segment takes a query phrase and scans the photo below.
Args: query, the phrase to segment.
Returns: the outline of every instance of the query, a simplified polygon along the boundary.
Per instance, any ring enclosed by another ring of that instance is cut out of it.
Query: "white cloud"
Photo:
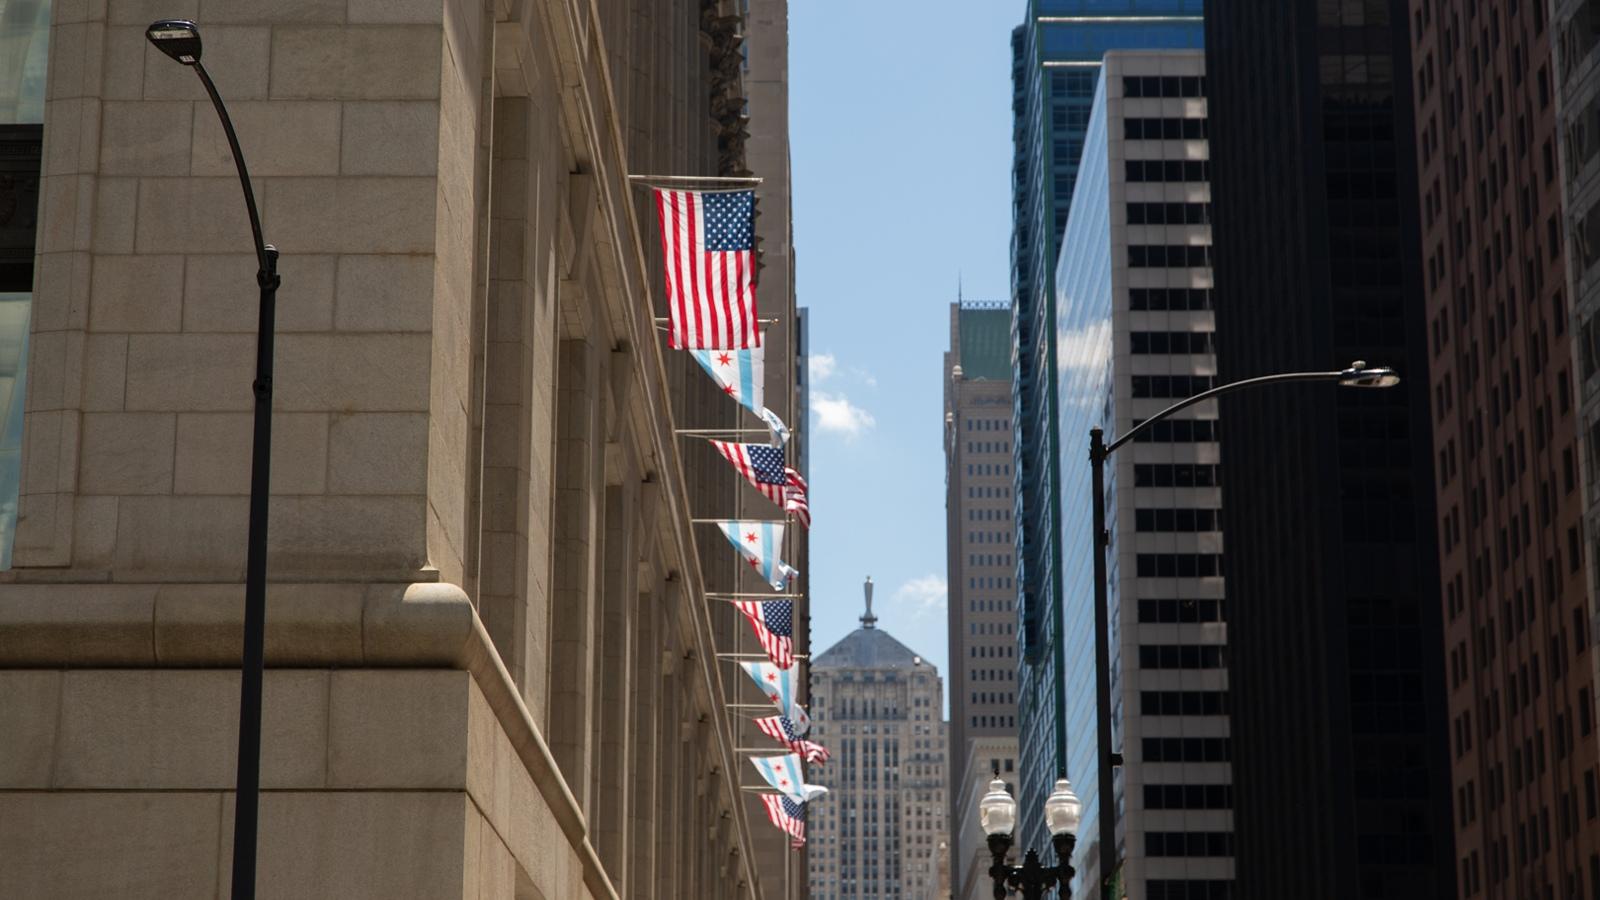
[[[822,353],[808,356],[808,372],[813,385],[822,383],[834,375],[837,369],[837,359],[832,354]]]
[[[1089,379],[1090,384],[1096,383],[1103,374],[1110,358],[1112,347],[1111,323],[1109,319],[1098,319],[1081,327],[1057,333],[1057,364],[1059,372],[1071,379],[1061,399],[1063,403],[1093,409],[1104,401],[1104,396],[1094,396],[1081,392],[1084,379]]]
[[[820,431],[840,434],[852,440],[876,425],[875,418],[867,411],[853,404],[845,395],[827,392],[813,388],[810,393],[811,412]]]
[[[948,587],[945,578],[936,574],[928,574],[911,580],[898,587],[890,597],[890,603],[899,614],[915,618],[936,614],[942,617],[946,609]]]

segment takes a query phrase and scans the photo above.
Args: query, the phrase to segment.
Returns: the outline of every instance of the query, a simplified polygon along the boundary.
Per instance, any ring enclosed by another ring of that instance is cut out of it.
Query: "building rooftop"
[[[959,364],[966,380],[1000,380],[1009,383],[1012,377],[1011,368],[1010,310],[1007,304],[980,304],[964,303],[959,310]]]
[[[918,666],[932,666],[921,656],[887,633],[876,628],[877,617],[873,614],[871,606],[873,585],[869,576],[865,585],[866,610],[861,619],[862,625],[812,660],[812,669],[906,669]]]

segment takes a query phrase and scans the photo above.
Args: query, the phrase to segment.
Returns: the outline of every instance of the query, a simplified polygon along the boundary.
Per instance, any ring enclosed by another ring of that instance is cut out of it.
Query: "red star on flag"
[[[768,673],[765,679],[771,682],[776,682],[777,676],[773,673]]]
[[[723,353],[718,355],[717,360],[718,364],[722,366],[727,366],[731,364],[731,354]]]
[[[780,701],[780,695],[775,693],[770,695],[769,695],[768,699],[773,702],[776,703]]]
[[[728,385],[723,388],[724,395],[732,396],[736,393],[734,386]]]
[[[758,538],[755,533],[751,532],[746,534],[745,538],[748,543],[753,543],[757,542]]]

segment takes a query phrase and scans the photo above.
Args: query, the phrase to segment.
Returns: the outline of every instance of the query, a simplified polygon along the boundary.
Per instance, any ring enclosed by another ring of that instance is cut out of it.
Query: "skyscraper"
[[[1015,599],[1012,532],[1013,512],[1012,484],[1006,467],[1012,462],[1012,410],[1010,364],[1010,312],[1006,303],[961,302],[950,306],[950,350],[944,354],[944,446],[946,469],[948,622],[950,697],[949,785],[964,786],[976,780],[987,785],[991,752],[972,757],[971,744],[980,739],[1010,739],[1009,761],[1015,758],[1016,714]],[[963,791],[951,789],[951,883],[960,886],[972,865],[985,872],[989,859],[981,833],[974,837],[955,813]],[[982,769],[975,774],[966,770],[970,761]]]
[[[1224,381],[1280,372],[1337,370],[1359,358],[1398,369],[1405,380],[1397,389],[1364,391],[1326,385],[1285,385],[1234,394],[1220,404],[1227,451],[1222,459],[1237,875],[1236,898],[1445,898],[1454,892],[1440,602],[1434,510],[1429,367],[1419,235],[1406,3],[1365,0],[1211,0],[1206,19],[1219,375]]]
[[[1103,803],[1118,810],[1120,882],[1128,897],[1225,897],[1233,874],[1228,721],[1218,471],[1219,452],[1215,403],[1200,404],[1157,426],[1112,457],[1107,477],[1113,740],[1127,761],[1114,788],[1100,784],[1096,696],[1091,471],[1086,454],[1089,429],[1099,425],[1112,440],[1173,403],[1213,387],[1215,371],[1203,55],[1198,51],[1115,51],[1105,56],[1055,281],[1061,446],[1084,451],[1064,457],[1061,482],[1062,564],[1065,656],[1067,773],[1085,807],[1075,851],[1079,896],[1093,896],[1105,870],[1097,820]]]
[[[1203,0],[1028,0],[1023,24],[1013,30],[1013,228],[1011,246],[1013,368],[1013,460],[1009,463],[1014,489],[1014,580],[1017,592],[1019,653],[1018,711],[1023,769],[1020,804],[1039,809],[1051,787],[1064,750],[1061,645],[1056,641],[1061,619],[1059,574],[1054,568],[1062,547],[1055,517],[1060,456],[1056,444],[1054,274],[1059,238],[1065,226],[1099,68],[1105,51],[1120,48],[1197,48],[1201,45]],[[1047,845],[1039,817],[1024,817],[1023,837],[1029,844]]]
[[[871,606],[872,584],[868,578],[862,625],[812,660],[812,738],[826,745],[832,753],[823,781],[831,790],[825,801],[810,804],[808,828],[810,843],[810,896],[816,900],[863,900],[880,898],[931,899],[937,867],[928,864],[946,838],[945,732],[942,717],[942,683],[935,666],[877,627]]]
[[[1594,676],[1588,636],[1592,611],[1583,570],[1582,522],[1584,507],[1577,474],[1578,407],[1572,392],[1573,349],[1569,331],[1552,41],[1544,4],[1496,0],[1418,4],[1411,21],[1429,346],[1432,361],[1434,442],[1448,682],[1455,836],[1461,897],[1511,886],[1573,898],[1600,846],[1600,828],[1579,809],[1586,788],[1593,798],[1598,754],[1593,728]]]

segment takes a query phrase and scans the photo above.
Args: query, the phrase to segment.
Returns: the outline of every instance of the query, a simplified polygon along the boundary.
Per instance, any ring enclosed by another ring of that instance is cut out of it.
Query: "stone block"
[[[435,99],[439,98],[443,38],[439,26],[417,25],[396,25],[353,28],[279,27],[273,29],[271,96],[275,99]]]
[[[84,252],[54,252],[41,254],[37,257],[35,278],[37,286],[31,312],[31,327],[34,332],[70,329],[82,329],[87,328],[91,263],[91,255]]]
[[[64,673],[54,787],[58,789],[223,790],[235,787],[238,737],[239,675],[235,670],[83,670]],[[328,705],[328,671],[269,671],[263,685],[262,720],[262,784],[264,788],[315,788],[324,786]]]
[[[441,24],[444,5],[443,0],[349,0],[348,15],[350,23],[368,23],[391,24],[398,23]]]
[[[251,388],[254,369],[255,340],[254,335],[181,334],[177,335],[134,335],[129,338],[125,405],[129,410],[192,411],[226,411],[251,409],[253,404]]]
[[[430,176],[434,174],[439,150],[439,110],[437,101],[388,101],[384,102],[348,102],[344,103],[339,170],[344,175],[397,175]]]
[[[258,327],[259,289],[256,281],[257,259],[253,253],[190,256],[184,275],[183,330],[191,332],[223,332],[255,334]],[[276,299],[276,332],[325,331],[332,329],[335,256],[296,255],[280,258],[278,266],[281,282]]]
[[[275,497],[272,504],[269,531],[269,552],[280,571],[299,573],[336,573],[343,577],[353,577],[357,573],[373,573],[373,577],[388,577],[415,572],[428,564],[425,543],[426,497],[420,496],[358,496],[334,497],[304,496]]]
[[[59,491],[69,492],[75,490],[80,436],[80,423],[78,417],[70,411],[28,412],[24,430],[24,449],[21,474],[21,491],[25,494],[44,494]]]
[[[422,494],[426,491],[427,415],[419,413],[399,413],[337,414],[331,420],[328,449],[328,491],[342,494]]]
[[[253,421],[252,413],[190,413],[177,416],[174,492],[180,494],[222,494],[245,495],[249,494]],[[272,423],[271,491],[274,495],[323,493],[326,483],[326,463],[328,451],[328,416],[319,413],[299,414],[275,412]]]
[[[135,250],[140,253],[223,253],[245,251],[254,252],[248,218],[236,177],[199,178],[183,175],[178,177],[141,179],[138,195],[138,211],[135,232]]]
[[[104,22],[79,21],[71,23],[58,22],[52,30],[46,83],[47,99],[54,100],[92,96],[97,96],[101,81],[102,45],[105,29]]]
[[[72,562],[78,569],[109,570],[115,545],[118,497],[113,496],[74,496],[72,500],[74,508],[72,523]]]
[[[118,334],[106,335],[88,335],[85,344],[82,389],[82,409],[86,411],[120,410],[123,404],[127,355],[127,336]]]
[[[146,255],[103,255],[94,257],[89,320],[90,330],[97,332],[176,332],[180,330],[183,314],[183,287],[185,276],[185,259],[180,256]]]
[[[101,128],[100,171],[108,175],[145,175],[168,176],[185,174],[189,171],[190,149],[194,104],[189,102],[144,100],[140,101],[112,101],[104,103]],[[180,70],[186,69],[168,61],[169,65]]]
[[[239,101],[264,99],[267,95],[269,71],[270,29],[266,27],[221,26],[202,21],[204,41],[204,60],[221,94],[229,105]],[[197,114],[216,117],[202,83],[188,67],[176,63],[146,42],[143,96],[150,100],[188,100],[197,102]]]
[[[53,100],[50,104],[50,126],[42,148],[43,156],[42,166],[44,175],[66,175],[95,172],[98,168],[102,105],[98,98]]]
[[[145,36],[145,28],[152,19],[133,25],[110,25],[105,29],[103,41],[104,57],[101,67],[102,79],[100,95],[103,100],[130,100],[142,98],[147,49],[151,49]]]
[[[334,175],[340,172],[341,105],[331,102],[243,101],[229,104],[229,112],[240,142],[246,150],[252,176],[311,175]],[[192,173],[196,175],[227,175],[236,172],[235,165],[220,122],[215,115],[196,116],[192,138]],[[253,8],[262,5],[252,0]]]
[[[280,178],[268,182],[263,211],[264,226],[282,253],[357,253],[425,254],[434,252],[436,184],[432,178],[371,177],[348,177],[335,180],[311,178]]]
[[[362,619],[367,587],[357,584],[296,584],[268,585],[265,652],[269,666],[304,666],[348,664],[362,656]],[[158,657],[167,665],[236,666],[242,652],[244,585],[232,584],[164,584],[157,593],[154,618],[155,646]]]
[[[125,497],[119,502],[115,568],[145,578],[182,578],[186,580],[243,580],[248,508],[247,497],[195,496]]]
[[[53,411],[68,408],[76,408],[81,386],[83,335],[77,332],[34,332],[28,346],[29,376],[26,380],[26,409],[32,411]],[[4,381],[7,391],[14,384],[8,376]]]
[[[428,332],[432,324],[434,261],[432,256],[392,255],[349,255],[338,258],[335,327],[342,331]]]
[[[261,799],[259,871],[275,873],[273,878],[261,878],[257,896],[262,900],[299,900],[328,897],[343,900],[391,900],[400,896],[437,900],[467,900],[463,895],[466,795],[453,792],[271,792]],[[224,804],[221,836],[223,881],[215,889],[219,896],[227,896],[226,873],[231,864],[232,806]]]
[[[214,896],[216,892],[222,804],[220,794],[195,792],[142,793],[124,792],[0,792],[0,846],[6,849],[5,893],[18,898],[74,898],[115,897],[119,900],[157,900]]]
[[[110,23],[115,24],[137,25],[142,28],[155,21],[165,18],[185,18],[194,19],[198,17],[199,0],[107,0],[107,17]]]
[[[55,750],[59,698],[62,674],[58,671],[0,670],[0,789],[44,790],[50,787],[51,768]]]
[[[74,585],[67,594],[55,586],[11,584],[0,587],[0,659],[10,666],[88,666],[114,663],[124,665],[144,658],[153,663],[149,628],[154,607],[155,587],[140,585]],[[69,629],[74,635],[70,640],[65,636]]]
[[[269,5],[256,0],[201,0],[201,15],[206,23],[249,24],[340,23],[345,22],[345,0],[274,0]]]
[[[166,494],[172,490],[175,417],[169,413],[104,412],[83,414],[82,421],[79,492],[90,495]]]
[[[134,230],[136,218],[138,183],[136,178],[120,178],[102,177],[97,180],[91,247],[96,254],[132,254],[134,247]]]
[[[333,672],[329,721],[329,786],[333,788],[465,790],[467,783],[468,714],[472,675],[461,670],[353,670]]]
[[[278,408],[303,411],[427,411],[431,341],[427,335],[356,334],[333,335],[284,335],[278,341],[278,365],[281,375],[275,385]]]

